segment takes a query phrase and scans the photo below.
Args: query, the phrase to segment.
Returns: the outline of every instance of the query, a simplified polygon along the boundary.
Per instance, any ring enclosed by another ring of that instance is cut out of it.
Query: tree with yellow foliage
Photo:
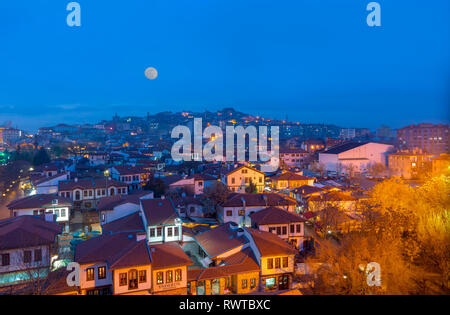
[[[312,260],[324,263],[319,271],[315,291],[317,293],[350,294],[449,294],[450,252],[450,177],[441,176],[429,179],[422,186],[415,188],[399,180],[387,180],[375,186],[370,193],[370,198],[361,207],[360,211],[362,219],[360,230],[341,236],[339,244],[325,240],[321,242],[317,256]],[[367,276],[365,266],[370,262],[377,262],[381,268],[381,286],[369,287],[366,282]]]

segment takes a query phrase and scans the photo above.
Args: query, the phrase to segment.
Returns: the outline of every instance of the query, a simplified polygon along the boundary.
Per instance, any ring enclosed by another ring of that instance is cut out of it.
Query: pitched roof
[[[178,218],[176,211],[172,202],[170,199],[149,199],[147,200],[141,200],[141,204],[147,221],[147,224],[152,226],[156,225],[173,224],[174,220]]]
[[[151,264],[154,269],[165,268],[180,266],[191,265],[192,263],[191,259],[186,255],[182,249],[177,243],[173,242],[166,243],[160,244],[150,246]]]
[[[206,174],[194,174],[189,176],[185,179],[191,179],[191,178],[197,181],[198,180],[211,181],[218,180],[214,177]]]
[[[276,235],[272,233],[250,228],[245,228],[250,232],[253,239],[262,257],[263,256],[288,255],[292,255],[298,253],[292,246],[282,239]]]
[[[135,174],[150,173],[142,167],[138,166],[126,165],[116,165],[112,167],[115,168],[121,176],[122,175],[133,175]]]
[[[21,209],[42,208],[59,206],[71,206],[73,201],[67,198],[51,194],[36,194],[38,195],[33,195],[18,199],[11,202],[7,206],[10,210]],[[57,200],[57,204],[53,204],[53,200]]]
[[[150,265],[150,258],[146,240],[136,241],[136,235],[131,233],[119,233],[117,234],[105,234],[80,243],[76,247],[74,260],[81,264],[85,264],[101,262],[106,262],[109,266],[110,269],[116,269],[135,266]]]
[[[140,210],[133,213],[103,225],[102,226],[102,231],[104,234],[107,233],[132,232],[145,232],[145,228],[140,214]]]
[[[303,222],[305,221],[302,217],[298,215],[276,207],[269,207],[249,215],[251,219],[252,223],[260,225],[275,224],[286,224],[298,222]]]
[[[304,150],[300,148],[280,148],[279,151],[280,154],[306,154],[308,153]]]
[[[50,181],[59,177],[65,176],[65,179],[67,179],[69,174],[67,173],[58,173],[58,174],[48,177],[44,175],[37,177],[33,178],[32,181],[35,186],[39,185],[48,181]]]
[[[57,270],[53,271],[48,274],[46,279],[43,285],[42,291],[47,295],[52,295],[71,292],[79,292],[79,286],[69,286],[67,282],[67,278],[70,274],[72,272],[63,267]]]
[[[141,191],[138,193],[134,193],[126,195],[116,195],[104,197],[99,199],[97,206],[97,210],[99,211],[103,211],[112,210],[116,207],[123,204],[130,203],[137,205],[141,204],[140,203],[140,198],[150,193],[151,192],[147,192]]]
[[[169,186],[169,185],[182,179],[184,177],[177,175],[171,175],[163,177],[158,177],[164,182],[165,186]]]
[[[303,196],[307,195],[321,192],[326,190],[323,188],[317,187],[315,186],[303,185],[292,190],[290,191],[296,194],[299,194]]]
[[[272,181],[277,181],[284,180],[291,181],[301,180],[305,181],[308,180],[312,180],[316,179],[313,177],[309,177],[297,174],[292,172],[287,171],[281,174],[277,175],[276,175],[271,178]]]
[[[265,173],[260,171],[260,170],[250,167],[246,165],[243,165],[233,169],[227,173],[226,172],[226,176],[227,176],[243,168],[247,168],[259,173],[263,174],[264,176],[265,174]]]
[[[238,236],[238,229],[237,225],[230,222],[226,223],[218,226],[213,229],[200,233],[194,236],[194,237],[197,242],[206,253],[210,257],[215,257],[239,246],[246,244],[249,241],[243,236]]]
[[[84,179],[80,180],[74,180],[60,181],[58,184],[58,191],[70,191],[76,189],[90,189],[99,188],[122,187],[127,187],[127,184],[115,180],[107,179]]]
[[[369,142],[350,142],[342,144],[333,147],[321,153],[324,154],[338,154],[351,150],[360,146],[362,146],[368,143]]]
[[[280,196],[279,194],[273,193],[262,193],[258,194],[244,193],[231,193],[228,197],[223,206],[224,207],[238,207],[243,206],[243,200],[245,200],[246,206],[281,206],[294,205],[297,203],[287,197]]]
[[[253,272],[258,272],[260,269],[252,252],[249,248],[244,250],[230,256],[225,260],[220,263],[226,265],[205,268],[201,269],[188,270],[188,281],[201,280],[215,279],[221,277],[226,277],[235,274]]]
[[[48,245],[54,243],[57,235],[62,232],[62,226],[54,222],[46,222],[43,218],[35,216],[21,216],[2,220],[0,222],[0,250],[20,248],[44,245]]]
[[[330,192],[320,195],[316,196],[312,196],[307,200],[310,201],[317,202],[321,201],[325,202],[330,201],[328,202],[337,201],[355,201],[358,199],[348,194],[343,192],[337,191],[330,191]]]

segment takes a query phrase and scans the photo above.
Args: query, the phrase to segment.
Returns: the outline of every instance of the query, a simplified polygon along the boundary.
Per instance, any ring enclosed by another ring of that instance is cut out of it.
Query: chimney
[[[246,203],[245,198],[241,197],[241,199],[243,206],[244,210],[246,207]]]
[[[136,241],[138,242],[142,240],[145,240],[146,238],[146,237],[145,233],[141,233],[143,234],[137,234],[136,237]]]

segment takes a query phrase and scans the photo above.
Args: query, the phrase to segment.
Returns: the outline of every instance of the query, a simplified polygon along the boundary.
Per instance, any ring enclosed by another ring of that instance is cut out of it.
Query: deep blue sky
[[[9,119],[22,128],[30,130],[60,122],[71,123],[94,122],[111,117],[116,111],[121,115],[143,115],[165,110],[216,110],[230,105],[241,111],[283,119],[287,113],[292,121],[333,123],[342,126],[375,128],[383,124],[397,127],[422,121],[448,122],[450,102],[450,0],[380,0],[382,11],[382,27],[370,28],[366,23],[368,0],[181,0],[79,1],[82,9],[82,28],[71,28],[66,25],[66,6],[69,0],[38,0],[16,1],[0,1],[0,123]],[[152,81],[145,79],[144,69],[152,65],[159,70],[159,79]]]

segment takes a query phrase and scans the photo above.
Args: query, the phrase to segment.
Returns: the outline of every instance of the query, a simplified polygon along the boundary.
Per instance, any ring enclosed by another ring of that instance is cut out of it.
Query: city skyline
[[[169,4],[159,1],[105,7],[97,3],[82,3],[82,27],[70,28],[66,23],[66,1],[19,3],[1,3],[0,30],[6,48],[0,52],[3,74],[0,78],[0,123],[10,120],[21,129],[35,131],[40,127],[64,123],[94,123],[117,113],[121,116],[137,116],[164,111],[214,111],[228,106],[250,114],[282,119],[288,114],[289,120],[305,123],[322,123],[348,127],[376,129],[382,125],[398,128],[423,122],[448,123],[450,43],[440,39],[449,37],[448,1],[438,1],[428,4],[417,1],[408,2],[382,3],[382,27],[370,28],[365,24],[367,3],[350,1],[310,3],[289,1],[282,5],[252,0],[238,3],[197,1],[189,4],[178,2]],[[149,81],[143,73],[147,67],[156,67],[159,78]]]

